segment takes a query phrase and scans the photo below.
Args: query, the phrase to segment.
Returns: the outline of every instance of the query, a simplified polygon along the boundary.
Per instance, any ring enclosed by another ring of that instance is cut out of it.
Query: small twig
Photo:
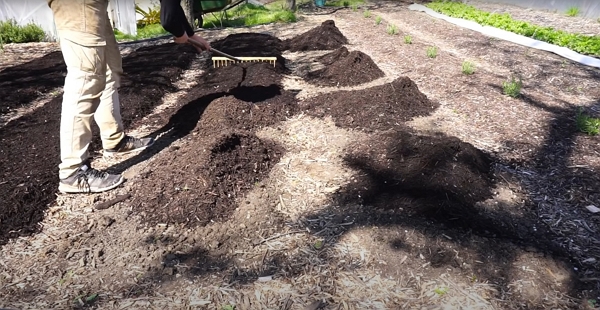
[[[116,196],[116,198],[100,203],[95,206],[95,209],[100,210],[106,209],[120,202],[122,202],[130,198],[131,196],[131,194],[127,193],[129,194],[120,195]]]
[[[254,243],[254,246],[257,246],[266,242],[282,237],[288,235],[299,233],[303,233],[307,232],[303,230],[299,230],[297,231],[293,231],[285,233],[282,233],[268,238],[256,243]]]
[[[579,280],[583,282],[595,282],[600,281],[600,278],[596,278],[598,277],[594,278],[580,278]]]

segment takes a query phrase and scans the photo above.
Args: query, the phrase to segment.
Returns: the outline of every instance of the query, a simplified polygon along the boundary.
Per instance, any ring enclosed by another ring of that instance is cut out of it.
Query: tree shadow
[[[37,99],[42,96],[47,95],[49,91],[63,86],[66,70],[62,55],[60,51],[56,51],[47,54],[41,57],[23,64],[10,67],[0,71],[0,98],[2,98],[2,103],[0,106],[0,116],[14,109],[30,105]]]
[[[593,281],[600,272],[589,258],[600,255],[595,236],[600,229],[600,219],[573,209],[575,205],[600,204],[600,195],[596,193],[600,183],[594,168],[573,164],[573,157],[596,156],[597,140],[580,138],[575,118],[580,108],[565,102],[560,106],[549,106],[525,94],[521,94],[520,99],[534,107],[552,113],[553,117],[548,123],[547,135],[536,151],[533,159],[520,162],[504,162],[452,137],[441,135],[421,136],[405,131],[382,134],[369,145],[369,150],[356,151],[345,157],[345,164],[358,173],[356,180],[331,196],[333,207],[307,217],[314,219],[333,214],[336,220],[328,225],[353,222],[344,226],[342,234],[358,227],[386,227],[400,231],[408,228],[420,232],[433,244],[442,235],[449,235],[450,242],[477,253],[473,260],[484,262],[483,267],[471,270],[479,279],[484,279],[499,286],[501,290],[496,297],[510,290],[510,282],[515,280],[513,265],[523,252],[535,252],[545,256],[569,271],[565,288],[567,295],[577,298],[594,297],[600,289]],[[495,188],[507,178],[523,187],[527,200],[524,204],[504,203],[493,205]],[[449,256],[448,249],[432,246],[427,246],[430,255],[424,254],[432,267],[460,267]],[[391,250],[418,251],[406,244],[402,238],[388,238],[387,242]],[[532,170],[535,174],[512,173],[497,167],[514,167]],[[561,205],[552,211],[542,204]],[[329,236],[333,243],[340,235],[336,233]],[[532,307],[536,307],[535,301],[523,300]],[[324,227],[311,227],[312,231],[321,231]],[[596,110],[600,103],[595,102],[590,110]],[[568,227],[574,223],[579,223],[579,228]],[[556,227],[561,220],[567,223]],[[491,85],[501,92],[500,86]]]

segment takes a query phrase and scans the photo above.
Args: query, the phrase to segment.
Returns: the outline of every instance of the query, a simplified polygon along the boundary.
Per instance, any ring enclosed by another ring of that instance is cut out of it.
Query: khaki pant
[[[123,73],[121,56],[107,12],[108,0],[47,0],[53,12],[59,36],[61,49],[67,68],[67,74],[64,85],[60,129],[60,138],[61,162],[59,166],[59,178],[65,178],[73,174],[89,157],[88,149],[92,139],[91,125],[93,117],[100,130],[103,148],[114,148],[124,135],[118,92],[120,77]]]

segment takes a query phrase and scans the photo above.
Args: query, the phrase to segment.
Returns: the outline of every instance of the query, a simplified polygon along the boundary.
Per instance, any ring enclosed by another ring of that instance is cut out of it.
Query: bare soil
[[[494,40],[408,10],[405,2],[380,2],[367,8],[383,19],[381,25],[353,10],[308,11],[299,23],[204,33],[216,48],[237,56],[277,56],[276,67],[266,63],[242,63],[214,69],[209,57],[195,54],[192,47],[167,43],[137,48],[124,58],[125,78],[120,92],[125,125],[132,130],[146,129],[158,142],[143,153],[103,160],[97,138],[93,143],[92,163],[127,175],[128,181],[113,192],[87,195],[61,195],[57,193],[58,135],[61,95],[36,94],[36,89],[50,90],[65,76],[64,62],[53,53],[0,70],[2,94],[11,100],[4,111],[33,104],[37,95],[53,99],[7,123],[0,131],[0,269],[0,308],[188,309],[192,308],[281,309],[431,309],[454,308],[483,309],[591,309],[600,295],[598,261],[600,218],[585,206],[600,206],[598,139],[578,133],[573,116],[580,107],[593,114],[598,112],[598,71],[565,61],[557,56]],[[526,78],[520,98],[503,96],[500,84],[514,73]],[[317,62],[323,65],[317,83],[291,69]],[[465,58],[476,62],[475,76],[464,76],[459,69]],[[438,58],[428,58],[425,52],[428,46],[440,47]],[[386,35],[385,26],[396,24],[401,35]],[[47,79],[33,79],[22,70],[37,70]],[[413,44],[404,44],[403,35],[412,35]]]

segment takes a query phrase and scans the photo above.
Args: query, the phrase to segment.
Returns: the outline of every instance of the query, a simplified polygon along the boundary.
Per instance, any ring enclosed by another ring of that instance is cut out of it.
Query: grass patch
[[[6,21],[0,21],[0,47],[4,44],[12,43],[16,43],[39,42],[46,40],[47,36],[44,30],[38,25],[33,23],[29,23],[23,26],[17,24],[17,23],[14,19],[10,19]]]
[[[390,24],[387,27],[386,32],[390,35],[394,35],[398,34],[398,29],[396,25]]]
[[[332,0],[330,1],[326,1],[325,6],[334,7],[347,7],[356,8],[360,5],[364,4],[366,2],[363,0]]]
[[[412,44],[412,37],[409,35],[405,35],[404,38],[404,43],[407,44]]]
[[[382,18],[379,16],[378,15],[375,19],[376,26],[377,25],[378,25],[382,22]]]
[[[430,58],[436,58],[438,54],[438,48],[436,47],[428,47],[427,50],[427,56]]]
[[[576,123],[577,129],[581,132],[585,133],[585,134],[594,136],[600,134],[600,118],[595,118],[583,113],[580,108],[576,117]]]
[[[578,15],[579,15],[580,11],[581,10],[577,7],[571,7],[567,10],[566,15],[570,17],[574,17]]]
[[[152,25],[142,26],[137,28],[137,33],[135,36],[128,34],[126,34],[116,29],[114,31],[117,41],[138,40],[152,38],[169,34],[162,26],[161,24],[154,24]]]
[[[365,10],[363,13],[363,16],[366,18],[370,18],[371,16],[371,12],[369,10]]]
[[[289,23],[298,21],[296,15],[291,11],[287,10],[276,4],[269,6],[259,6],[247,3],[239,6],[224,13],[220,12],[216,12],[215,14],[208,14],[204,16],[203,28],[228,27],[251,26],[282,22],[283,23]]]
[[[503,92],[504,94],[509,96],[515,98],[519,97],[521,92],[522,86],[522,80],[519,78],[518,82],[513,76],[510,81],[504,81],[502,87],[503,85]]]
[[[468,61],[464,61],[462,64],[462,73],[466,75],[470,75],[474,73],[475,69],[474,70],[474,65],[473,63]]]
[[[550,27],[545,27],[534,25],[524,21],[515,20],[507,13],[502,14],[486,12],[479,10],[472,6],[457,2],[442,2],[439,0],[425,5],[435,11],[449,16],[474,21],[482,25],[487,25],[515,33],[538,40],[568,48],[582,54],[600,56],[600,36],[588,36],[576,33],[570,33]]]

